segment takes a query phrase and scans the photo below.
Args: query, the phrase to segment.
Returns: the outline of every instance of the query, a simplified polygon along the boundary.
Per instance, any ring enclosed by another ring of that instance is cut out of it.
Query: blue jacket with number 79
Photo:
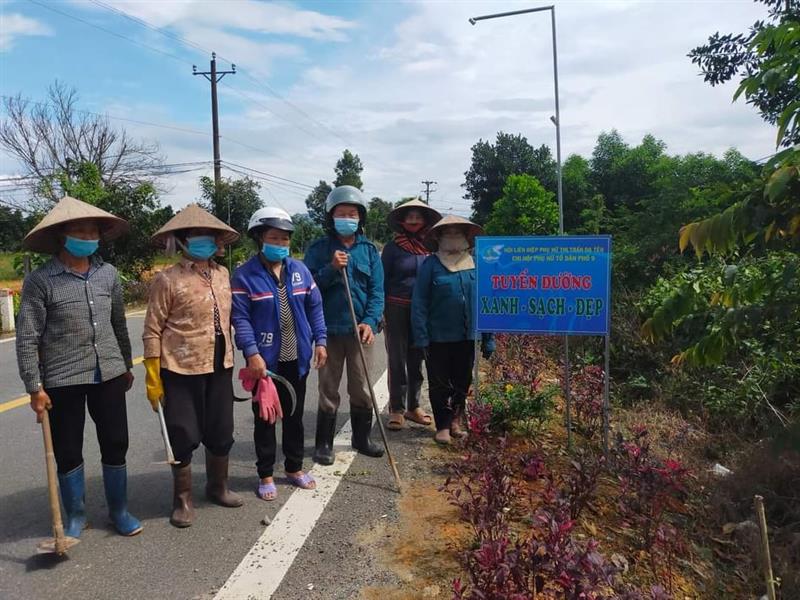
[[[258,256],[254,256],[236,270],[231,283],[233,300],[231,318],[235,333],[235,345],[244,352],[245,358],[260,352],[270,370],[277,368],[280,352],[280,310],[277,283]],[[298,369],[301,377],[309,371],[314,345],[326,346],[327,335],[320,292],[309,271],[303,263],[287,257],[284,261],[284,273],[290,307],[294,318],[298,350]]]

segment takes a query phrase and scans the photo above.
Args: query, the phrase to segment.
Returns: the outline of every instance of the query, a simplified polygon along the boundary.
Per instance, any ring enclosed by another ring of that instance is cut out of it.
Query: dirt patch
[[[382,566],[396,576],[401,584],[390,586],[369,586],[362,589],[360,597],[365,600],[408,600],[451,597],[452,581],[459,573],[458,554],[468,539],[467,527],[459,520],[456,508],[448,504],[445,495],[439,491],[443,478],[432,470],[436,465],[446,461],[449,453],[435,448],[425,447],[420,450],[420,470],[412,484],[407,486],[398,502],[398,517],[396,522],[384,521],[360,532],[357,538],[359,543],[373,548],[377,551]]]

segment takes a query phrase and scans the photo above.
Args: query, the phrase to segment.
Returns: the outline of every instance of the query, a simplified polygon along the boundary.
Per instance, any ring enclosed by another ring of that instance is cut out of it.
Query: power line
[[[163,124],[117,116],[95,112],[83,109],[71,108],[75,112],[95,116],[97,117],[143,125],[183,132],[206,136],[210,135],[208,132],[194,129]],[[28,98],[22,99],[28,103],[45,107],[58,108],[55,104],[48,102],[32,100]],[[18,99],[16,97],[0,94],[0,98],[10,101]]]
[[[181,43],[194,49],[206,53],[211,51],[181,35],[170,32],[164,28],[156,26],[141,18],[131,15],[125,11],[116,8],[98,0],[89,0],[94,4],[117,14],[133,22]],[[256,85],[265,89],[268,93],[288,106],[320,128],[325,130],[349,146],[353,145],[340,134],[325,124],[313,117],[301,108],[284,97],[267,83],[256,78],[240,68],[241,75]],[[305,132],[310,135],[316,135],[277,112],[263,104],[260,105],[273,114]],[[120,34],[113,34],[134,43],[138,42]],[[233,65],[232,61],[220,55],[218,58]],[[160,51],[145,44],[144,47]],[[176,59],[183,61],[174,55],[172,55]],[[93,24],[83,21],[93,27]],[[101,27],[102,31],[109,31]],[[233,90],[237,89],[229,86]]]
[[[163,55],[182,63],[188,62],[186,60],[176,55],[139,41],[81,18],[67,12],[58,9],[49,4],[35,0],[27,0],[36,5],[99,30],[111,35],[127,41]]]
[[[228,165],[242,169],[248,170],[265,176],[273,178],[305,188],[313,190],[315,186],[303,183],[293,180],[282,177],[263,171],[258,170],[253,168],[238,164],[227,161],[223,161],[223,163],[227,163]]]

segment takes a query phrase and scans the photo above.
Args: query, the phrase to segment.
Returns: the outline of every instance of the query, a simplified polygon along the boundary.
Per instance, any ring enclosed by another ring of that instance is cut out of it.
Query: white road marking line
[[[130,317],[144,315],[147,311],[143,309],[144,310],[133,311],[135,312],[126,313],[126,317]],[[16,336],[0,340],[0,344],[11,342],[16,340]]]
[[[347,420],[333,442],[337,449],[335,462],[332,466],[314,465],[312,471],[317,483],[316,489],[312,492],[296,490],[284,504],[268,526],[216,595],[214,600],[268,600],[278,588],[293,562],[355,458],[356,452],[350,449],[351,423]],[[388,401],[387,372],[384,373],[374,387],[378,405],[382,411]],[[391,473],[387,466],[386,477],[391,479]],[[385,467],[386,458],[374,460],[383,461]]]

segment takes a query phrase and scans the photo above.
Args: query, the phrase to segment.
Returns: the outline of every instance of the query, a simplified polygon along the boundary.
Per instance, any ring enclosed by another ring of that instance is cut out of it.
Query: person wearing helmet
[[[312,357],[315,368],[322,368],[326,361],[326,329],[320,292],[310,272],[303,263],[289,256],[290,241],[294,226],[288,213],[277,207],[265,207],[255,212],[249,221],[248,234],[256,243],[259,252],[234,272],[232,287],[233,297],[233,321],[236,345],[245,356],[250,377],[261,385],[268,369],[288,380],[295,390],[296,404],[293,411],[291,395],[284,385],[277,386],[283,414],[282,431],[282,446],[286,476],[291,484],[303,489],[313,490],[316,485],[312,476],[303,471],[304,441],[303,416],[307,377]],[[254,434],[259,482],[256,494],[263,500],[274,500],[277,496],[273,473],[276,451],[275,425],[259,414],[258,404],[254,401],[253,410],[255,419]]]
[[[191,461],[194,450],[202,443],[205,447],[207,484],[206,495],[212,502],[229,508],[243,505],[242,497],[228,489],[229,452],[233,444],[233,351],[230,339],[231,290],[227,269],[214,261],[213,257],[222,253],[224,245],[235,242],[239,236],[237,232],[194,203],[183,209],[152,236],[153,243],[170,251],[179,248],[183,256],[180,261],[158,273],[153,280],[144,325],[143,338],[147,397],[155,411],[163,399],[166,425],[177,465],[173,465],[173,508],[169,523],[178,528],[188,527],[193,523],[192,478]]]
[[[375,334],[384,309],[383,269],[377,248],[362,234],[368,206],[362,192],[353,186],[344,185],[333,188],[326,200],[326,229],[328,235],[316,241],[309,247],[304,260],[321,291],[325,318],[328,330],[328,361],[319,374],[319,400],[314,459],[317,463],[329,465],[334,463],[333,444],[337,413],[340,403],[339,388],[343,370],[346,364],[352,428],[352,447],[361,453],[373,457],[383,456],[383,448],[373,443],[369,436],[372,426],[372,408],[367,376],[360,361],[358,342],[362,343],[369,362],[371,356]],[[356,337],[342,276],[348,277],[357,323],[358,340]]]
[[[422,201],[415,199],[404,203],[393,210],[387,219],[390,228],[395,232],[394,239],[386,244],[381,255],[385,276],[386,306],[384,316],[386,324],[385,338],[388,361],[388,378],[390,413],[387,428],[393,430],[402,430],[406,419],[425,426],[431,425],[431,417],[419,406],[423,379],[422,371],[423,351],[411,344],[411,326],[410,315],[412,293],[418,269],[430,253],[423,240],[432,225],[441,220],[441,215]]]

